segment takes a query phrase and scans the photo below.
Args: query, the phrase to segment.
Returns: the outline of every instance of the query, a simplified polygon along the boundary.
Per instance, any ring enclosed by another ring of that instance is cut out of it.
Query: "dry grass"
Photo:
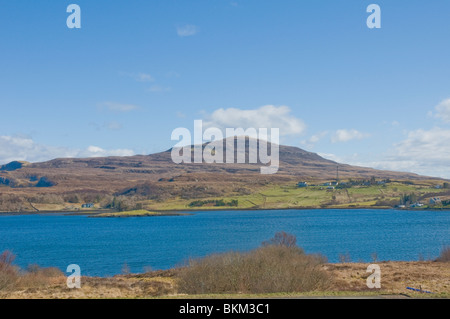
[[[191,261],[187,267],[161,271],[153,271],[143,274],[122,275],[109,278],[82,277],[81,281],[82,289],[68,289],[66,283],[66,277],[58,268],[42,268],[36,265],[31,265],[24,271],[13,265],[14,255],[7,251],[0,254],[0,298],[52,299],[57,298],[115,298],[196,297],[243,298],[260,297],[331,296],[388,296],[437,297],[450,298],[450,268],[448,262],[448,248],[443,249],[440,258],[436,261],[402,262],[377,262],[381,269],[381,289],[369,289],[366,284],[367,277],[371,274],[367,271],[368,263],[356,263],[326,264],[320,256],[305,254],[301,248],[295,246],[295,239],[288,234],[280,233],[262,247],[247,253],[231,252]],[[405,289],[411,287],[433,292],[433,294],[423,294]]]
[[[19,276],[19,272],[18,268],[13,265],[14,259],[15,261],[15,256],[9,251],[4,251],[0,256],[0,292],[9,289],[14,286],[17,281]]]
[[[450,297],[450,268],[447,263],[430,261],[423,262],[377,262],[381,269],[381,287],[380,294],[406,294],[416,296],[425,296],[425,295],[405,289],[407,287],[420,288],[435,293],[428,296],[437,296]],[[334,291],[357,291],[362,292],[375,290],[367,288],[366,284],[366,280],[370,273],[366,272],[368,264],[362,263],[348,263],[344,264],[328,264],[323,266],[323,269],[333,277],[333,283],[331,289]]]
[[[289,247],[278,245],[269,245],[247,253],[232,252],[223,254],[210,256],[199,260],[191,260],[186,268],[180,272],[179,288],[181,292],[189,294],[234,293],[249,293],[302,292],[326,289],[329,284],[329,278],[325,272],[320,269],[323,259],[314,255],[306,255],[299,247]]]
[[[272,294],[231,294],[191,295],[181,294],[178,287],[179,273],[183,269],[177,269],[165,271],[158,271],[137,275],[116,276],[111,278],[93,278],[83,277],[81,281],[82,289],[67,289],[65,276],[50,278],[46,284],[38,287],[25,288],[17,286],[7,291],[0,291],[0,298],[17,298],[36,299],[45,298],[49,299],[58,298],[153,298],[157,297],[172,298],[251,298],[278,297],[289,298],[299,296],[319,297],[324,296],[348,296],[352,297],[363,296],[386,296],[393,298],[407,295],[413,297],[437,297],[450,298],[450,268],[447,263],[426,261],[427,262],[380,262],[381,274],[381,289],[370,289],[365,285],[368,274],[366,271],[368,264],[361,263],[329,264],[320,265],[320,269],[331,278],[328,288],[313,292],[278,293]],[[421,288],[433,292],[432,295],[407,290],[406,287]]]
[[[168,296],[176,294],[176,284],[174,278],[174,271],[158,271],[140,275],[122,275],[109,278],[89,277],[81,277],[81,289],[69,289],[66,285],[66,277],[62,276],[47,280],[45,284],[28,288],[16,286],[16,288],[8,291],[0,292],[0,298],[39,299],[104,299],[127,298],[149,298],[161,296]]]

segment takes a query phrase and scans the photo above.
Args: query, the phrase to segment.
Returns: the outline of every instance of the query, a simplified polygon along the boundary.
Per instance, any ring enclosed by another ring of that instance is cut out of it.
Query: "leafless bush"
[[[15,257],[10,251],[4,251],[0,256],[0,291],[5,290],[9,288],[17,282],[18,276],[18,270],[13,264]]]
[[[18,266],[13,265],[16,256],[9,251],[4,251],[0,256],[0,291],[8,291],[20,289],[35,288],[43,287],[57,282],[61,282],[65,277],[61,270],[52,267],[48,268],[42,268],[37,265],[30,265],[25,271],[21,271]]]
[[[28,204],[25,204],[23,199],[16,195],[8,194],[0,194],[0,211],[7,212],[19,212],[23,210],[27,205]]]
[[[262,244],[263,246],[267,246],[271,245],[289,247],[296,247],[296,238],[294,235],[286,233],[287,232],[277,232],[273,238],[268,241],[264,241]]]
[[[47,286],[51,284],[62,280],[65,276],[61,270],[55,267],[43,268],[37,265],[30,265],[25,272],[21,274],[17,281],[16,286],[21,289],[34,288],[38,288]]]
[[[372,261],[374,263],[376,263],[378,260],[378,256],[377,252],[373,252],[371,255]]]
[[[450,246],[444,246],[441,250],[440,254],[437,260],[441,262],[450,262]]]
[[[339,254],[339,262],[342,263],[350,263],[351,261],[351,257],[349,252],[344,253],[346,254]]]
[[[202,259],[190,260],[188,265],[180,271],[178,285],[180,292],[192,294],[219,293],[263,293],[286,292],[300,292],[324,289],[329,285],[329,276],[319,268],[324,261],[322,257],[314,255],[306,255],[302,249],[298,247],[278,245],[267,245],[247,253],[232,252],[210,256]]]

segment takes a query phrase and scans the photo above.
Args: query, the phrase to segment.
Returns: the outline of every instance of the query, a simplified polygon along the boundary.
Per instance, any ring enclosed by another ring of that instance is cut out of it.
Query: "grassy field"
[[[211,294],[189,295],[178,292],[177,282],[177,270],[157,271],[136,275],[121,275],[110,278],[100,278],[82,277],[82,289],[67,289],[66,284],[66,276],[52,277],[51,280],[43,281],[38,285],[29,283],[11,290],[0,290],[0,298],[120,298],[176,298],[180,299],[217,298],[225,299],[240,298],[291,298],[344,297],[403,298],[450,298],[450,268],[448,263],[426,261],[422,262],[380,262],[381,274],[381,289],[370,289],[365,285],[368,274],[366,271],[368,264],[356,263],[324,264],[322,267],[333,279],[329,288],[325,290],[296,293],[232,294]],[[406,289],[406,287],[420,288],[433,292],[433,294],[420,293]]]
[[[141,202],[147,210],[165,211],[169,210],[193,210],[236,209],[278,209],[301,208],[323,208],[327,207],[332,208],[388,208],[398,204],[402,194],[407,194],[414,193],[421,197],[426,197],[428,193],[432,195],[438,193],[450,198],[450,194],[448,190],[431,188],[429,185],[406,185],[402,183],[390,183],[384,186],[359,186],[346,189],[329,189],[323,186],[316,186],[305,188],[299,188],[294,185],[269,185],[255,189],[252,193],[247,195],[231,194],[226,194],[220,197],[209,197],[199,198],[195,200],[205,200],[210,199],[227,201],[238,200],[238,207],[209,206],[197,207],[190,207],[189,204],[193,201],[180,198],[170,199],[162,202],[149,200]],[[429,203],[425,199],[424,203]]]
[[[399,204],[401,196],[413,194],[425,205],[420,209],[427,209],[430,198],[437,196],[444,200],[450,200],[450,189],[434,189],[435,181],[410,183],[397,181],[383,185],[361,186],[354,186],[347,188],[341,188],[329,189],[325,186],[310,186],[306,188],[298,188],[295,183],[289,182],[282,183],[252,184],[243,188],[236,185],[229,185],[220,191],[216,189],[213,196],[207,191],[217,187],[217,183],[203,187],[205,192],[196,190],[193,194],[185,192],[196,185],[182,186],[175,189],[173,194],[164,198],[148,199],[144,197],[132,198],[133,204],[126,207],[126,212],[115,213],[115,209],[95,201],[95,208],[81,208],[81,202],[76,204],[67,202],[51,204],[27,203],[26,210],[31,212],[36,211],[70,211],[84,213],[97,213],[103,210],[104,214],[96,216],[101,217],[156,216],[156,212],[187,211],[208,210],[261,209],[348,208],[391,208]],[[142,208],[142,211],[132,210],[137,207]],[[204,204],[192,205],[196,202],[204,202]],[[214,200],[223,205],[214,204]],[[104,209],[100,207],[109,207],[109,209]]]

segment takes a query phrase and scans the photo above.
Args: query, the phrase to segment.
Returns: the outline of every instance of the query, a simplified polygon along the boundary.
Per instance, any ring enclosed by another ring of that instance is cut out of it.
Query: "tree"
[[[262,243],[263,246],[272,246],[270,245],[276,246],[295,247],[296,245],[297,239],[296,241],[296,236],[283,231],[281,232],[277,232],[273,238],[269,240]]]

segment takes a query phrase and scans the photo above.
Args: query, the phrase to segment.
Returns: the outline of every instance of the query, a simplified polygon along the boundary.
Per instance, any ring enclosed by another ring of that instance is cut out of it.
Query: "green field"
[[[169,199],[163,202],[149,200],[141,202],[146,209],[159,211],[174,210],[195,210],[270,209],[309,208],[389,208],[399,204],[401,195],[413,193],[422,198],[424,196],[423,203],[428,205],[427,194],[441,194],[444,196],[449,194],[449,190],[443,189],[435,189],[427,185],[408,185],[401,183],[394,182],[380,186],[359,186],[341,189],[328,189],[324,186],[313,186],[305,188],[299,188],[294,185],[275,185],[265,186],[255,190],[249,195],[230,194],[220,197],[212,197],[196,198],[196,200],[222,200],[227,203],[234,199],[238,201],[238,207],[216,206],[212,206],[190,207],[189,204],[194,200],[187,200],[180,198]],[[425,204],[422,209],[429,208]]]

